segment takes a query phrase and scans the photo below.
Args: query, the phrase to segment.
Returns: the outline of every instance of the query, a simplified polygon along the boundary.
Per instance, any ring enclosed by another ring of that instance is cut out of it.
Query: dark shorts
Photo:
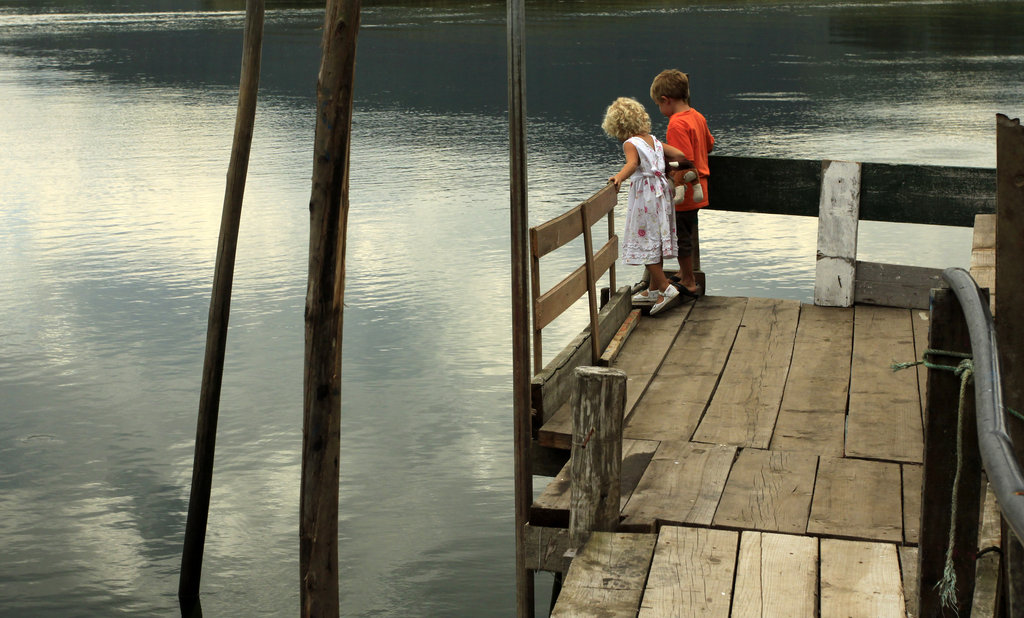
[[[679,256],[685,257],[691,254],[693,249],[692,236],[698,227],[698,215],[699,209],[684,211],[675,211]]]

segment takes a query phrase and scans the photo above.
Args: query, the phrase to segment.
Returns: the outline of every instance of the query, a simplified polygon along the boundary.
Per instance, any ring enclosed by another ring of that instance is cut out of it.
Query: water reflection
[[[0,2],[0,244],[5,256],[0,281],[0,509],[0,613],[43,615],[172,614],[188,490],[208,300],[234,114],[242,18],[238,2]],[[359,51],[345,314],[341,548],[343,606],[347,615],[508,615],[513,604],[508,244],[504,9],[501,3],[398,5],[367,6]],[[1020,115],[1022,35],[1006,26],[1024,16],[1018,3],[870,3],[710,2],[695,4],[621,2],[572,5],[531,2],[527,46],[531,223],[542,222],[589,195],[620,165],[621,151],[598,128],[603,108],[620,93],[645,98],[650,79],[670,58],[693,75],[695,104],[708,116],[723,154],[992,165],[994,111]],[[292,613],[297,603],[297,549],[302,350],[313,100],[322,12],[313,2],[268,11],[260,103],[239,246],[202,595],[208,615]],[[702,215],[702,252],[712,291],[808,300],[813,280],[814,221],[800,218],[709,212]],[[926,265],[966,264],[970,231],[864,223],[859,246],[864,259]],[[550,356],[586,322],[582,304],[545,331],[545,356]],[[580,260],[578,242],[546,260],[541,272],[548,285]],[[639,269],[619,268],[619,282],[637,279]]]

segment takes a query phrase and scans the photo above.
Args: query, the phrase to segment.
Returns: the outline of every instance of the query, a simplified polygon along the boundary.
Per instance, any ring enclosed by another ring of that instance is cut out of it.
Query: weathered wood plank
[[[996,265],[995,248],[996,224],[997,216],[990,214],[980,214],[975,216],[972,244],[972,250],[970,268],[971,275],[982,289],[988,288],[990,295],[990,310],[995,316],[995,269]]]
[[[818,604],[818,542],[816,538],[746,531],[742,533],[741,537],[731,617],[736,618],[759,618],[763,616],[776,616],[807,617],[816,615]]]
[[[852,459],[822,457],[820,460],[807,530],[811,534],[836,537],[903,542],[900,467],[894,463]]]
[[[739,533],[731,531],[666,526],[661,529],[637,618],[707,616],[727,617],[729,613]]]
[[[686,311],[670,312],[656,319],[641,319],[611,366],[627,373],[627,416],[648,387],[649,383],[664,359],[689,312],[689,307]],[[564,365],[549,373],[546,369],[544,387],[552,390],[542,391],[538,389],[538,378],[534,379],[535,402],[542,396],[545,410],[553,403],[558,402],[559,407],[546,421],[538,432],[538,441],[541,445],[569,450],[572,427],[571,411],[568,405],[571,381],[565,377],[571,375],[569,368],[589,364],[589,349],[583,348],[571,357],[564,359]],[[629,296],[625,295],[627,303],[622,314],[622,320],[630,312]],[[581,336],[574,340],[573,346],[585,344],[589,340]]]
[[[658,523],[710,525],[735,456],[735,447],[723,445],[705,445],[686,442],[662,442],[623,511],[622,530],[653,531]]]
[[[859,163],[842,161],[822,161],[822,181],[819,204],[817,250],[814,293],[814,304],[821,306],[850,307],[853,303],[858,229],[861,167]]]
[[[556,604],[551,614],[552,618],[574,616],[635,617],[641,600],[657,537],[652,534],[639,534],[595,532],[571,563]]]
[[[544,526],[567,527],[569,519],[571,466],[569,461],[545,488],[534,502],[531,511],[531,523]],[[633,492],[658,446],[660,442],[623,439],[620,492],[620,508],[624,506]]]
[[[852,371],[846,449],[846,456],[920,463],[922,459],[922,429],[918,387],[915,373],[910,371],[893,371],[892,363],[916,360],[910,311],[905,309],[864,306],[856,306],[855,311],[855,322]]]
[[[747,448],[741,452],[731,471],[713,521],[713,526],[802,534],[806,531],[817,466],[817,456],[807,453],[790,453],[778,451],[767,451]]]
[[[842,456],[844,452],[846,406],[849,391],[850,361],[852,350],[854,309],[848,308],[830,308],[802,305],[792,361],[779,414],[770,445],[771,450],[800,451],[832,456]]]
[[[821,618],[848,618],[852,616],[869,616],[873,618],[904,618],[906,614],[899,563],[896,546],[889,544],[831,539],[822,539],[820,544],[821,566]]]
[[[911,315],[913,332],[914,336],[915,360],[919,361],[924,358],[924,354],[928,347],[928,333],[930,325],[930,315],[928,310],[912,310]],[[927,368],[923,365],[914,366],[916,372],[919,396],[920,408],[922,412],[922,428],[924,419],[923,414],[926,404],[927,382]]]
[[[903,464],[902,469],[904,535],[904,542],[908,544],[917,544],[919,539],[919,531],[921,515],[922,475],[922,466],[913,464]]]
[[[747,304],[741,326],[718,387],[704,417],[694,435],[694,440],[709,443],[768,448],[777,418],[792,354],[800,308],[797,301],[750,298]]]
[[[626,340],[636,327],[640,319],[641,311],[638,309],[633,309],[613,337],[609,344],[602,353],[599,364],[605,366],[609,366],[614,362]]]
[[[862,163],[860,219],[971,227],[975,213],[995,213],[995,169],[870,163]],[[816,216],[821,185],[821,162],[817,160],[791,160],[711,155],[708,159],[712,174],[709,178],[710,192],[714,197],[715,209],[727,211]],[[943,208],[921,208],[921,204],[941,203]]]
[[[624,437],[636,439],[686,440],[691,437],[715,389],[740,324],[747,301],[745,298],[703,297],[694,305],[679,334],[678,340],[669,351],[650,386],[627,420],[624,432]]]
[[[865,304],[904,308],[928,309],[929,289],[946,286],[941,277],[941,269],[912,266],[896,265],[868,262],[857,262],[855,300],[856,304]]]
[[[918,581],[917,571],[918,559],[918,551],[917,547],[902,546],[899,549],[899,557],[902,576],[904,596],[908,618],[914,618],[919,616],[918,607],[918,593],[917,589]]]
[[[568,570],[571,562],[571,544],[567,528],[546,527],[530,524],[525,524],[523,532],[523,540],[525,556],[525,565],[527,569],[564,573]]]

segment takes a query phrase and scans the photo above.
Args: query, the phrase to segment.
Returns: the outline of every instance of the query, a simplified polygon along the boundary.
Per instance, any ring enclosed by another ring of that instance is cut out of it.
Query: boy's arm
[[[691,160],[679,149],[667,144],[663,144],[663,148],[666,162],[666,168],[675,182],[680,183],[684,170],[691,169],[695,167]],[[679,164],[675,169],[671,168],[668,164],[673,162]]]

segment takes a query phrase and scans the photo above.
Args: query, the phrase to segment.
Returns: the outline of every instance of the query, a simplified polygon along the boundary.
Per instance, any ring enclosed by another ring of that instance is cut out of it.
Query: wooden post
[[[573,391],[571,403],[573,412],[573,435],[571,461],[570,545],[578,550],[592,531],[616,531],[620,517],[620,484],[622,452],[622,431],[626,397],[626,374],[620,370],[598,367],[578,367],[574,373],[576,387]]]
[[[1024,204],[1024,130],[1019,121],[999,114],[997,118],[997,185],[996,189],[997,209],[996,238],[996,327],[1004,407],[1024,413],[1024,327],[1019,318],[1020,308],[1024,302]],[[1013,534],[1005,531],[1002,540],[1007,611],[1009,616],[1024,616],[1024,550]],[[1010,435],[1014,443],[1018,461],[1024,462],[1024,422],[1007,413]]]
[[[210,307],[198,416],[192,480],[178,589],[179,603],[183,616],[199,612],[199,591],[212,482],[217,426],[236,249],[256,109],[261,60],[264,7],[264,0],[247,0],[239,92],[233,141],[227,177]]]
[[[972,605],[981,501],[981,461],[978,445],[973,386],[968,387],[963,403],[962,418],[959,424],[961,449],[958,456],[958,407],[961,379],[951,371],[930,368],[927,374],[923,472],[918,563],[919,616],[968,616]],[[929,349],[970,353],[970,338],[960,305],[953,292],[947,289],[932,289],[929,340]],[[956,580],[956,608],[943,608],[936,585],[943,579],[950,528],[950,520],[954,507],[956,515],[953,557]],[[962,359],[942,356],[928,359],[955,367]],[[957,483],[955,502],[953,496],[954,482]]]
[[[600,333],[598,315],[596,284],[593,249],[592,231],[587,218],[587,208],[580,208],[584,244],[585,262],[584,266],[586,278],[589,314],[591,330],[591,364],[595,365],[599,362],[602,352],[600,345]]]
[[[525,0],[510,0],[507,4],[507,49],[510,169],[511,287],[512,311],[514,480],[516,559],[516,607],[519,618],[532,618],[534,614],[534,580],[532,572],[526,566],[525,530],[533,497],[532,471],[530,453],[532,439],[530,353],[530,320],[528,284],[529,271],[525,86]]]
[[[339,616],[338,524],[343,308],[347,219],[349,208],[349,159],[355,56],[360,17],[360,0],[327,0],[322,41],[322,55],[317,88],[317,105],[310,213],[310,239],[307,294],[305,312],[305,355],[302,465],[300,491],[300,614],[306,617],[329,618]]]
[[[848,307],[853,305],[860,193],[860,164],[855,162],[835,161],[823,161],[822,177],[819,207],[817,253],[814,299],[815,305]]]

